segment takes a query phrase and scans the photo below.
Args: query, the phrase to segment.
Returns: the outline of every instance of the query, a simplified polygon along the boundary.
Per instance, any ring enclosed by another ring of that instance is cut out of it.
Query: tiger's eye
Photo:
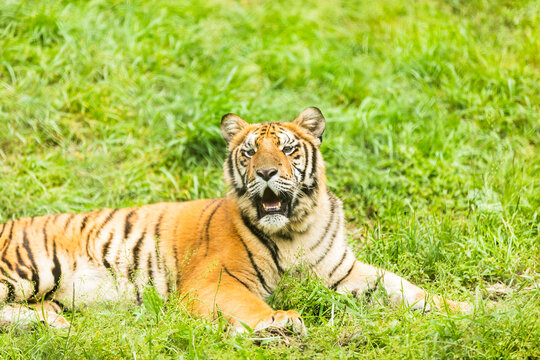
[[[247,150],[246,149],[243,153],[246,157],[250,158],[255,154],[255,150],[251,149]]]
[[[289,155],[294,151],[294,147],[292,146],[284,146],[282,150],[284,154]]]

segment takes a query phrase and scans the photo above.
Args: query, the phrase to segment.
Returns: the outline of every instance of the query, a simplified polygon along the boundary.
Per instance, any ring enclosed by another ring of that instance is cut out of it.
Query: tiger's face
[[[326,121],[318,108],[306,108],[293,122],[277,123],[249,124],[236,115],[228,114],[222,118],[221,131],[229,146],[229,154],[224,166],[226,184],[231,188],[231,196],[235,196],[242,215],[252,223],[257,225],[267,232],[271,233],[303,230],[302,224],[315,205],[319,188],[324,181],[324,167],[319,149]]]

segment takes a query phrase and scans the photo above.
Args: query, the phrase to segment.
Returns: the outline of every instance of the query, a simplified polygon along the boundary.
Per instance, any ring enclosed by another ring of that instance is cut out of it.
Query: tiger
[[[127,301],[140,303],[145,286],[153,286],[161,296],[177,295],[180,302],[186,301],[189,311],[198,316],[214,319],[221,316],[238,332],[286,328],[298,334],[307,334],[301,314],[294,310],[275,310],[265,301],[278,286],[283,276],[301,267],[334,291],[356,297],[379,288],[386,292],[391,303],[427,312],[433,308],[469,311],[468,303],[447,300],[428,293],[395,273],[358,261],[347,241],[342,201],[328,189],[323,159],[320,151],[326,120],[318,107],[308,107],[292,121],[256,123],[250,124],[237,115],[230,113],[221,118],[221,133],[227,144],[228,154],[223,166],[227,195],[222,198],[151,204],[138,207],[104,209],[75,214],[64,213],[22,218],[1,224],[0,232],[0,325],[27,324],[38,321],[60,329],[71,326],[61,312],[101,302]]]

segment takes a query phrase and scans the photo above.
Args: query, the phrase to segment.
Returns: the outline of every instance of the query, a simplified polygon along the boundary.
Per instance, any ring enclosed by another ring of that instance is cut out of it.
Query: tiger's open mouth
[[[266,188],[264,192],[262,197],[258,203],[259,217],[261,218],[267,215],[272,215],[277,214],[285,216],[288,216],[289,205],[290,201],[283,197],[276,195],[270,188]]]

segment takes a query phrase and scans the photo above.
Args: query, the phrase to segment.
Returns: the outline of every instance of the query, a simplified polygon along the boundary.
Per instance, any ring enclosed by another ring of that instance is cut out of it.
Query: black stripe
[[[290,241],[292,240],[292,234],[288,231],[290,230],[281,230],[277,232],[276,231],[275,235],[285,240]],[[307,230],[308,229],[300,231],[294,231],[294,233],[301,234],[306,232]]]
[[[245,172],[243,175],[240,170],[240,169],[243,164],[245,160],[243,157],[237,155],[240,151],[240,149],[238,147],[236,151],[235,149],[235,157],[234,155],[235,167],[236,171],[242,180],[242,186],[239,188],[244,191],[245,191],[245,185],[244,187],[245,180],[244,182],[245,176]]]
[[[306,196],[311,197],[315,191],[316,190],[317,190],[318,183],[317,179],[313,179],[313,181],[312,185],[309,185],[303,184],[300,190],[301,190]]]
[[[259,268],[256,264],[253,258],[253,256],[251,252],[242,238],[239,234],[237,234],[248,255],[248,257],[256,273],[260,283],[267,292],[270,293],[272,292],[266,283],[265,279],[262,274]]]
[[[156,242],[155,247],[156,265],[158,271],[160,271],[162,268],[161,261],[162,263],[162,258],[161,254],[160,243],[158,242]]]
[[[51,218],[50,215],[45,222],[45,223],[42,229],[44,246],[46,252],[49,254],[48,243],[48,237],[46,229],[49,222],[50,222]]]
[[[291,156],[297,152],[299,148],[297,145],[295,145],[292,152],[286,156],[290,156],[289,157]]]
[[[15,221],[13,221],[15,220],[11,221],[11,225],[9,234],[8,238],[11,242],[13,231],[13,229]]]
[[[94,233],[96,235],[93,239],[95,245],[95,240],[98,239],[102,230],[108,222],[112,220],[112,218],[118,209],[114,209],[109,213],[105,219],[102,224],[98,225],[94,224],[92,227],[92,229],[88,231],[85,241],[86,245],[86,250],[87,256],[93,260],[94,260],[93,256],[91,256],[90,251],[90,241]],[[96,215],[96,218],[104,212],[106,210],[102,210],[98,212],[101,214]],[[95,230],[98,229],[97,231]]]
[[[300,134],[296,133],[298,134],[294,134],[295,138],[295,139],[300,140],[307,142],[310,142],[310,140],[304,136]]]
[[[141,291],[137,285],[135,283],[134,286],[135,284],[136,293],[136,297],[137,305],[142,305],[142,300]]]
[[[322,242],[326,237],[330,228],[334,221],[335,213],[335,203],[333,199],[329,197],[330,203],[330,212],[331,216],[324,231],[322,235],[317,242],[317,243],[312,246],[309,250],[311,252],[315,250]]]
[[[305,156],[305,160],[304,167],[301,171],[301,178],[300,183],[303,183],[305,179],[308,165],[308,151],[307,147],[305,143],[302,143],[302,146],[304,150]]]
[[[20,278],[25,280],[29,280],[31,278],[28,276],[28,272],[24,271],[18,264],[15,269],[16,272],[19,277]]]
[[[135,282],[136,273],[139,269],[139,256],[142,244],[146,236],[146,229],[137,241],[133,249],[133,260],[131,265],[128,271],[128,279],[134,284],[136,291],[137,303],[141,303],[141,293],[139,288]]]
[[[331,278],[335,271],[341,266],[343,262],[346,257],[348,250],[348,248],[346,248],[341,259],[340,259],[339,263],[334,266],[334,267],[330,272],[328,276],[328,278]]]
[[[312,152],[312,158],[311,171],[310,176],[313,176],[315,173],[317,161],[317,150],[314,145],[310,142],[309,144],[310,144]]]
[[[200,215],[197,224],[197,230],[198,232],[200,228],[201,229],[199,238],[199,242],[198,246],[201,247],[203,242],[204,242],[204,231],[202,231],[201,225],[200,225],[207,209],[213,205],[217,200],[218,199],[211,199],[209,203],[204,207],[200,213]],[[178,228],[178,223],[177,226]]]
[[[45,299],[48,299],[51,295],[55,293],[59,286],[62,273],[61,269],[61,265],[58,258],[57,253],[56,243],[54,241],[53,244],[53,267],[51,271],[54,279],[53,287],[50,291],[45,294]]]
[[[7,301],[5,302],[14,302],[15,300],[15,289],[14,285],[10,282],[6,280],[3,280],[2,283],[6,286],[8,290],[8,294],[6,299]]]
[[[236,168],[236,170],[241,179],[243,178],[239,171],[238,167],[233,165],[238,162],[238,158],[237,155],[240,150],[238,146],[237,148],[232,150],[229,154],[227,161],[229,173],[233,187],[238,197],[240,197],[244,195],[246,191],[246,189],[243,183],[241,184],[237,184],[236,181],[234,174]],[[235,159],[233,164],[233,158]]]
[[[233,149],[229,154],[227,161],[229,176],[234,189],[238,196],[242,196],[244,194],[240,194],[241,192],[242,187],[238,187],[235,180],[234,171],[235,168],[233,162],[233,155],[236,151],[238,149]]]
[[[10,264],[6,257],[7,251],[11,243],[12,237],[12,233],[14,225],[14,221],[11,221],[11,223],[10,232],[8,237],[4,243],[4,246],[2,250],[2,255],[1,260],[2,258],[2,262],[6,263],[12,272],[13,268],[11,264]]]
[[[164,214],[164,210],[159,216],[159,217],[155,226],[154,235],[155,233],[155,239],[160,239],[160,229],[161,223],[163,219]]]
[[[144,239],[146,235],[146,231],[145,230],[137,241],[133,249],[133,262],[132,266],[129,271],[128,276],[129,279],[133,279],[133,274],[139,269],[139,265],[138,264],[140,251],[143,244]]]
[[[210,237],[209,232],[209,228],[213,217],[217,211],[221,206],[223,202],[223,200],[221,200],[216,206],[211,213],[206,223],[204,232],[206,241],[205,242],[205,256],[207,256],[209,248]]]
[[[217,199],[210,199],[208,204],[205,206],[201,212],[201,215],[199,219],[203,216],[205,211],[210,207],[217,201],[219,200]]]
[[[155,226],[154,233],[154,240],[156,259],[156,265],[158,272],[160,268],[159,260],[160,261],[159,249],[159,245],[161,240],[161,225],[164,215],[165,211],[163,211],[159,216],[159,217]],[[154,279],[153,270],[150,265],[149,270],[149,277],[152,281],[152,284],[154,284]],[[148,258],[148,264],[152,265],[151,264],[152,253],[150,251]]]
[[[156,257],[156,264],[158,273],[162,273],[166,276],[168,276],[168,273],[166,265],[164,260],[163,259],[161,251],[160,243],[158,242],[156,245],[155,251]],[[166,288],[166,294],[170,293],[169,292],[169,282],[166,278],[165,284]]]
[[[174,240],[173,240],[172,244],[174,261],[174,269],[171,270],[174,272],[178,271],[177,270],[178,264],[178,245],[176,241]],[[173,235],[175,240],[176,238],[177,240],[178,228],[178,227],[180,224],[179,220],[178,222],[177,220]]]
[[[298,205],[300,201],[298,197],[296,197],[293,201],[291,205],[291,208],[289,212],[291,213],[293,208],[294,210]]]
[[[346,274],[340,279],[336,282],[330,287],[332,290],[336,290],[340,283],[342,282],[349,276],[353,269],[356,263],[356,261],[354,261],[353,264]]]
[[[9,270],[4,266],[5,264],[1,262],[0,263],[0,276],[8,276],[9,272]],[[1,300],[0,298],[0,302],[1,304]],[[0,281],[1,283],[1,279]]]
[[[119,209],[113,209],[107,216],[103,223],[101,224],[99,228],[96,232],[96,238],[98,238],[100,234],[103,229],[112,219],[115,214],[118,210]],[[88,243],[88,239],[87,237],[87,241]]]
[[[13,271],[13,265],[4,255],[2,258],[2,262],[7,265],[10,270]]]
[[[64,310],[65,312],[66,308],[63,303],[62,303],[59,301],[55,299],[51,299],[48,301],[50,301],[60,307],[63,312]]]
[[[20,251],[20,247],[16,247],[16,251],[17,261],[18,264],[26,266],[25,262],[24,261],[22,258]],[[11,264],[7,261],[4,262],[11,268]]]
[[[12,238],[14,223],[16,221],[12,220],[11,223],[9,234],[5,242],[4,241],[4,246],[2,250],[2,254],[4,255],[12,239]]]
[[[266,137],[271,128],[272,128],[273,124],[271,123],[267,123],[266,125],[265,123],[264,130],[264,134],[260,137]]]
[[[159,275],[163,269],[162,264],[161,248],[160,247],[161,243],[160,226],[163,218],[164,212],[160,215],[155,231],[157,231],[156,232],[154,244],[155,262],[157,272],[158,272]],[[153,280],[153,284],[155,281],[155,279],[153,279],[153,272],[152,272],[148,274]],[[168,282],[166,282],[167,287],[166,292],[168,293],[169,289],[168,288]],[[149,258],[149,260],[152,256],[152,253],[150,251]]]
[[[241,184],[238,184],[237,191],[238,196],[240,196],[244,195],[247,190],[245,185],[245,177],[240,171],[240,167],[237,165],[235,168],[241,180]],[[238,164],[240,158],[239,153],[241,153],[241,151],[240,147],[235,148],[234,158],[236,163]]]
[[[318,265],[321,261],[325,258],[332,248],[336,238],[338,230],[339,230],[342,218],[338,218],[336,224],[336,226],[331,236],[331,241],[329,245],[327,247],[323,255],[315,262],[314,266]]]
[[[258,239],[269,251],[275,264],[278,271],[281,275],[284,272],[279,262],[279,250],[276,244],[261,231],[251,223],[249,219],[242,214],[242,219],[245,225]]]
[[[152,253],[149,253],[148,259],[147,260],[148,276],[150,284],[153,285],[155,284],[154,279],[154,277],[152,265]]]
[[[111,221],[118,210],[119,209],[113,209],[107,216],[103,222],[96,231],[95,231],[96,227],[94,225],[94,228],[90,231],[88,233],[86,237],[86,252],[88,257],[91,258],[89,250],[90,240],[91,235],[95,232],[95,234],[96,234],[95,239],[98,239],[102,231],[107,224]],[[105,260],[105,256],[101,256],[104,260],[104,265],[108,268],[110,269],[110,264]],[[106,243],[106,248],[104,247],[102,254],[106,255],[107,248],[108,250],[108,246]],[[111,233],[109,238],[106,242],[110,242],[113,236],[113,233]]]
[[[230,178],[234,185],[234,177],[233,162],[232,158],[234,150],[230,152],[227,160],[229,175]]]
[[[102,260],[104,265],[107,269],[111,269],[111,265],[110,264],[107,260],[106,258],[108,250],[112,241],[112,239],[114,234],[115,233],[111,232],[109,237],[107,241],[105,243],[102,250]]]
[[[34,284],[34,290],[31,296],[32,297],[36,296],[39,291],[40,282],[39,273],[37,266],[35,262],[34,258],[28,239],[26,229],[26,227],[23,231],[23,246],[25,249],[27,253],[29,259],[32,265],[32,281]]]
[[[173,273],[177,273],[178,263],[178,251],[176,241],[173,241],[172,246],[173,246],[174,262],[174,268],[172,269]],[[170,278],[170,282],[173,282],[173,280],[171,276]],[[176,276],[175,274],[174,276]]]
[[[167,273],[168,279],[167,278],[168,288],[169,292],[171,288],[175,288],[176,281],[178,272],[178,245],[176,239],[181,238],[178,236],[179,232],[179,228],[180,222],[176,220],[175,228],[173,234],[173,240],[171,244],[173,252],[173,256],[174,262],[173,260],[172,268],[168,269]]]
[[[85,215],[87,216],[84,216],[81,224],[80,232],[82,233],[86,226],[88,218],[89,218],[89,215]],[[69,222],[69,219],[68,220]]]
[[[3,224],[2,225],[2,229],[0,233],[0,239],[2,238],[4,231],[6,227],[6,223],[5,223]]]
[[[69,218],[67,220],[65,225],[64,226],[64,231],[67,231],[67,229],[69,225],[75,216],[75,214],[69,214]]]
[[[17,264],[15,268],[15,270],[21,279],[30,280],[30,276],[28,276],[28,272],[27,271],[23,271],[19,265],[21,265],[27,268],[27,267],[22,258],[20,249],[18,246],[15,251],[15,253],[17,256]],[[7,258],[4,262],[4,264],[8,266],[12,271],[13,269],[13,264],[11,264],[11,263]]]
[[[315,147],[312,143],[308,142],[311,147],[312,154],[311,163],[311,169],[309,174],[305,174],[305,177],[309,177],[312,179],[312,183],[309,186],[305,184],[302,185],[301,190],[304,193],[308,196],[312,196],[315,191],[317,190],[318,182],[317,178],[315,177],[315,173],[317,161],[317,151]],[[306,164],[306,171],[307,169],[307,162]],[[305,144],[304,147],[306,151],[307,151],[305,147]],[[307,157],[307,152],[306,155]]]
[[[11,225],[11,228],[10,233],[7,239],[4,241],[1,252],[2,252],[2,258],[3,258],[6,251],[10,243],[11,239],[11,234],[13,226],[13,221],[10,221]]]
[[[8,247],[10,242],[8,240],[10,239],[6,239],[4,242],[0,251],[2,252],[2,260],[5,260],[5,255],[4,257],[7,247]],[[0,234],[0,239],[1,239],[3,235],[6,228],[7,222],[2,225],[2,231]]]
[[[290,164],[300,173],[302,172],[302,169],[297,165],[293,163]]]
[[[223,268],[228,275],[236,280],[240,283],[247,289],[251,292],[251,290],[246,283],[242,281],[237,277],[230,272],[224,264],[223,267]]]
[[[135,211],[136,210],[132,210],[126,217],[125,221],[124,232],[124,238],[126,241],[132,228],[132,224],[130,220],[133,215],[134,215]]]

